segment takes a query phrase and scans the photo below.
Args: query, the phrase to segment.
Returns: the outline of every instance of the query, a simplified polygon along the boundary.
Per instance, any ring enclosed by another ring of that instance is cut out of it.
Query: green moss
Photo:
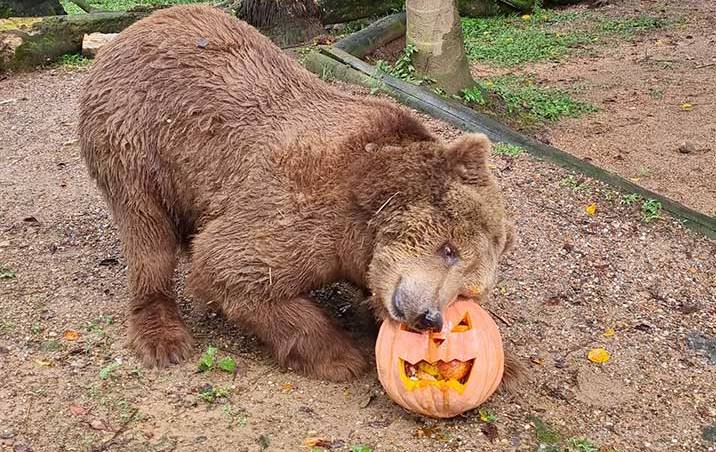
[[[19,30],[29,30],[35,24],[43,20],[41,18],[27,17],[14,17],[7,19],[0,19],[0,31]]]

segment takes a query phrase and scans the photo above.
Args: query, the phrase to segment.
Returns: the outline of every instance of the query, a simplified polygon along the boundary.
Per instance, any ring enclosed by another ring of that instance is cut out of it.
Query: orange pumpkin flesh
[[[379,378],[385,390],[392,399],[405,408],[427,416],[443,418],[451,417],[477,407],[495,391],[502,378],[504,359],[501,337],[496,325],[487,312],[473,301],[461,299],[451,304],[444,314],[444,326],[441,332],[420,333],[392,320],[385,321],[381,327],[376,346],[376,360]]]

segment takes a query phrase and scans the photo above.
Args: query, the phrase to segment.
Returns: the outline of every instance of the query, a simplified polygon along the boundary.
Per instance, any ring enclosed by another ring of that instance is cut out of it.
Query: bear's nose
[[[416,324],[415,325],[416,329],[423,331],[431,330],[437,332],[441,332],[443,325],[443,321],[442,314],[438,310],[430,309],[421,314],[416,320]]]

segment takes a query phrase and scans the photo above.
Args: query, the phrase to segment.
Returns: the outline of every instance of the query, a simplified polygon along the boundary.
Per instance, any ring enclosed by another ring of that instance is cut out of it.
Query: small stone
[[[95,419],[90,422],[90,427],[95,430],[105,430],[105,426],[103,422],[101,420]]]
[[[113,40],[117,35],[117,33],[92,33],[84,35],[82,45],[82,55],[89,58],[94,58],[99,50],[101,48]]]
[[[679,146],[678,151],[683,154],[688,154],[692,153],[696,151],[696,146],[691,142],[684,142]]]

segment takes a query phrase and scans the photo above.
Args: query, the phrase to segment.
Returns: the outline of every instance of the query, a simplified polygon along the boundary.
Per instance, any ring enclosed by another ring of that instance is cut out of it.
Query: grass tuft
[[[567,92],[558,89],[541,87],[534,83],[533,79],[525,77],[507,75],[479,81],[476,86],[463,91],[460,96],[467,102],[489,107],[494,107],[494,101],[501,103],[508,114],[516,117],[527,125],[542,122],[552,122],[567,117],[578,117],[586,113],[596,111],[595,107],[587,103],[572,98]]]
[[[78,53],[73,53],[71,54],[65,54],[59,57],[57,64],[63,67],[70,69],[77,69],[87,67],[93,62],[89,59]]]

